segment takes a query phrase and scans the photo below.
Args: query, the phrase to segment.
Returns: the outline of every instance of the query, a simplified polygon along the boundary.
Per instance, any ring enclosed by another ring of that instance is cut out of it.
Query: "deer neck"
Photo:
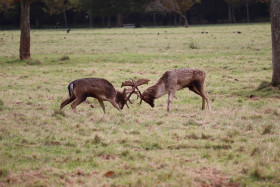
[[[158,83],[153,86],[149,88],[154,90],[154,98],[156,99],[162,96],[167,93],[166,91],[164,82],[160,82]]]
[[[116,95],[115,100],[117,103],[124,100],[124,97],[123,92],[121,92],[117,90],[116,91]]]

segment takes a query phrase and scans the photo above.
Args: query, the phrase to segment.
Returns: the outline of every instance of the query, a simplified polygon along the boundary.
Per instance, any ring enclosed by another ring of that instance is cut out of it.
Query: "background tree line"
[[[142,25],[149,26],[180,25],[197,24],[226,23],[256,22],[269,21],[269,5],[259,0],[50,0],[35,0],[30,6],[30,23],[33,28],[64,27],[119,27],[126,23],[134,23],[137,27]],[[21,5],[18,1],[0,0],[0,28],[18,27],[20,24]]]

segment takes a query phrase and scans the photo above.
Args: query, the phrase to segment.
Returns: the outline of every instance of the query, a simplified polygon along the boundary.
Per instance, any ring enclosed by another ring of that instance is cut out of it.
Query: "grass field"
[[[31,30],[31,60],[18,61],[19,31],[0,31],[0,186],[79,186],[255,186],[280,186],[280,89],[269,86],[272,74],[270,24],[254,24],[252,25],[224,25],[165,28],[115,29],[74,29],[68,34],[63,30]],[[69,105],[58,111],[61,101],[68,96],[67,86],[73,80],[86,77],[96,77],[108,79],[119,91],[122,82],[131,78],[147,78],[151,80],[149,85],[142,86],[142,91],[156,82],[165,71],[182,67],[189,67],[201,69],[207,73],[205,89],[209,96],[211,105],[213,111],[201,110],[201,98],[186,89],[177,92],[169,113],[166,111],[167,95],[155,101],[155,108],[151,108],[148,104],[144,103],[139,107],[135,102],[129,109],[125,108],[119,113],[110,103],[105,102],[106,112],[105,116],[97,101],[91,98],[77,107],[78,114],[74,114]],[[91,109],[90,104],[96,107]]]

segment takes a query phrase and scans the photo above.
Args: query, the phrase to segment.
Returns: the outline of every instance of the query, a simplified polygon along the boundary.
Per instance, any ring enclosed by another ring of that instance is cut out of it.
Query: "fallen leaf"
[[[251,95],[248,97],[252,100],[259,100],[260,98],[260,96],[256,96],[252,94],[253,95]]]
[[[83,174],[84,173],[80,170],[78,170],[77,172],[77,176],[78,174],[79,176]]]
[[[105,177],[110,177],[115,174],[114,173],[113,171],[109,171],[105,173],[104,176]]]

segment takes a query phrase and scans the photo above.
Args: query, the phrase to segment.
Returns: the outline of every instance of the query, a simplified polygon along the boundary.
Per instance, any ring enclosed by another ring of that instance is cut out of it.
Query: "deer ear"
[[[126,88],[125,89],[124,87],[123,94],[125,101],[128,97],[127,96],[127,92],[128,92]]]
[[[125,96],[126,90],[126,88],[123,89],[123,93]]]

